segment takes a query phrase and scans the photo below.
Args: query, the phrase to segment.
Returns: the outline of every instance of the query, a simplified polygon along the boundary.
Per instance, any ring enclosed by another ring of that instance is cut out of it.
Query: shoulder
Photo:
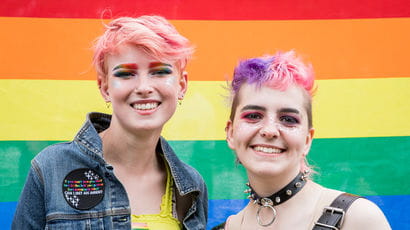
[[[52,162],[57,161],[65,156],[66,153],[72,151],[74,147],[74,142],[63,142],[54,144],[48,146],[35,156],[33,159],[39,163],[47,162]]]
[[[244,209],[238,213],[234,215],[229,216],[226,221],[224,229],[226,230],[239,229],[241,228],[240,224],[241,222],[244,210]]]
[[[355,201],[347,211],[345,221],[342,229],[369,229],[376,230],[381,229],[379,230],[391,229],[391,228],[385,216],[381,210],[377,205],[370,201],[364,198],[360,198]]]
[[[40,165],[53,163],[53,162],[57,163],[62,160],[65,160],[67,156],[67,153],[73,152],[74,149],[76,149],[75,144],[74,142],[61,142],[63,143],[58,143],[48,146],[35,156],[33,160],[37,162]]]
[[[346,213],[345,219],[341,229],[346,229],[344,230],[353,229],[363,229],[382,230],[391,229],[386,218],[383,213],[377,205],[370,201],[365,198],[359,198],[353,202],[349,208]],[[341,191],[325,188],[321,199],[322,207],[322,211],[324,206],[329,206],[339,195],[344,192]],[[320,211],[319,217],[321,213]]]

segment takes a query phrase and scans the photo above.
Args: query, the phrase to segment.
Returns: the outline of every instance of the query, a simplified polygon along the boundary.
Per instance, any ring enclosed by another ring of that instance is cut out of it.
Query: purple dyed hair
[[[306,108],[308,115],[308,124],[310,129],[312,125],[311,99],[315,90],[314,85],[314,76],[312,67],[303,63],[300,58],[296,56],[294,51],[290,51],[283,53],[279,52],[272,56],[267,56],[256,58],[247,59],[240,62],[234,71],[233,79],[231,85],[231,93],[233,99],[231,111],[230,120],[233,121],[238,103],[238,94],[240,89],[243,84],[255,84],[259,87],[265,85],[283,91],[287,89],[290,86],[294,84],[305,90],[307,99]]]
[[[232,104],[230,118],[231,122],[234,122],[235,112],[240,100],[239,95],[240,88],[245,84],[256,84],[258,88],[264,85],[283,91],[292,85],[296,85],[305,91],[306,99],[305,106],[308,118],[308,127],[312,129],[312,97],[315,91],[314,82],[314,76],[312,67],[303,63],[299,57],[297,57],[293,51],[283,53],[279,52],[272,56],[267,56],[249,59],[241,61],[235,69],[233,79],[231,84]],[[312,172],[312,170],[305,157],[301,165],[301,172],[307,171]]]

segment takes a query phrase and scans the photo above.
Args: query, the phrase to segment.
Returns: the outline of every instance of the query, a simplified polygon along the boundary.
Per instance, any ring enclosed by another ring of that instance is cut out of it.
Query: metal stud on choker
[[[260,206],[257,211],[256,216],[257,221],[259,225],[265,227],[269,226],[273,223],[276,218],[277,212],[274,206],[283,203],[288,200],[292,197],[303,188],[306,183],[309,171],[305,171],[304,173],[300,173],[288,184],[283,188],[277,192],[268,197],[261,197],[256,193],[248,182],[246,184],[249,188],[243,192],[251,194],[247,197],[255,201],[253,202]],[[271,209],[273,216],[270,221],[266,223],[262,223],[260,216],[260,211],[265,208]]]

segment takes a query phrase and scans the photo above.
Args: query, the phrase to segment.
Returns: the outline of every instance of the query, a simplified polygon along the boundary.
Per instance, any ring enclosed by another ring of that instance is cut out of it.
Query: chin
[[[273,177],[281,174],[284,170],[276,165],[268,164],[259,165],[257,164],[253,164],[253,166],[248,167],[244,165],[248,172],[258,176],[269,177]]]

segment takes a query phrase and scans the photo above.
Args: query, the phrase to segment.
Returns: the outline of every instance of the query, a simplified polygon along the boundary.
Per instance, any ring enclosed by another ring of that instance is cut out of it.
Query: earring
[[[180,100],[178,100],[178,105],[180,105],[181,107],[182,103],[182,99]]]
[[[106,106],[108,110],[111,106],[111,102],[110,101],[106,101]]]

